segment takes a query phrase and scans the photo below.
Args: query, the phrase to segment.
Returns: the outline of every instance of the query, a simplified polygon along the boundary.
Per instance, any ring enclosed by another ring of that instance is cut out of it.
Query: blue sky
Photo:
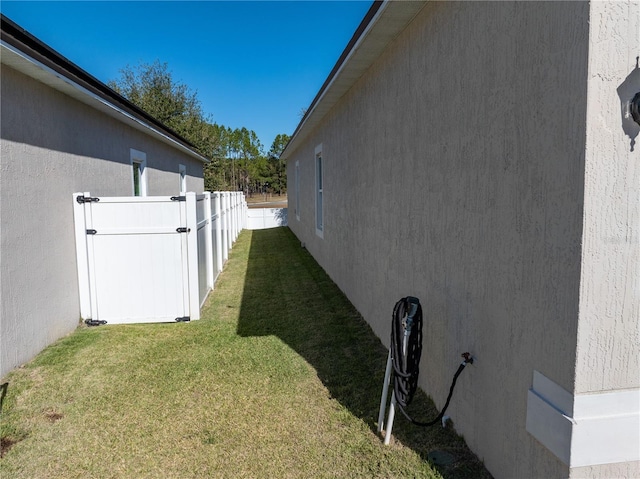
[[[213,121],[233,128],[246,127],[256,132],[267,151],[278,133],[292,134],[300,119],[300,110],[308,107],[369,8],[372,1],[256,1],[196,1],[192,2],[154,1],[69,1],[1,1],[0,9],[4,15],[103,82],[118,78],[120,68],[159,60],[167,63],[174,79],[196,91],[205,113],[212,116]]]

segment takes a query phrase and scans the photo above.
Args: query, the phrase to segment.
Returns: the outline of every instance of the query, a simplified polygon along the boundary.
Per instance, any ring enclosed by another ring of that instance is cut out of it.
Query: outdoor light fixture
[[[630,151],[633,152],[635,147],[636,139],[640,133],[640,74],[640,56],[637,56],[635,66],[616,90],[620,101],[621,115],[621,125],[623,133],[630,139]]]
[[[634,121],[640,126],[640,92],[637,92],[629,104],[629,111]]]

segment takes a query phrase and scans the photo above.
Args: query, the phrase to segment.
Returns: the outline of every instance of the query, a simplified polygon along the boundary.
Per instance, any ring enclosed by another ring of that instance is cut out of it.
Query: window
[[[299,199],[300,195],[300,180],[299,161],[296,161],[295,166],[295,214],[298,221],[300,220],[300,203]]]
[[[180,185],[179,183],[180,190],[179,190],[181,194],[186,193],[187,189],[186,182],[186,166],[181,164],[179,166],[179,175]]]
[[[322,144],[317,146],[315,152],[316,178],[316,233],[321,237],[323,237],[323,167]]]
[[[146,171],[146,153],[134,149],[130,149],[130,160],[132,167],[132,176],[133,196],[147,196]]]

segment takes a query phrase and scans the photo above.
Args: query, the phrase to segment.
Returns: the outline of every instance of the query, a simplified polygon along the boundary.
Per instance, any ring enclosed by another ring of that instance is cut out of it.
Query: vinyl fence
[[[87,192],[73,194],[81,316],[88,324],[186,321],[200,318],[200,309],[227,259],[229,251],[246,223],[247,207],[242,192],[187,193],[183,196],[163,197],[93,197]]]
[[[198,249],[199,293],[200,307],[204,302],[208,294],[213,288],[217,278],[228,258],[228,254],[242,229],[246,226],[247,207],[244,196],[241,192],[206,192],[196,197],[197,243]]]
[[[282,226],[287,226],[287,220],[288,222],[287,214],[288,208],[250,208],[247,212],[247,218],[246,229],[253,230],[264,229]]]

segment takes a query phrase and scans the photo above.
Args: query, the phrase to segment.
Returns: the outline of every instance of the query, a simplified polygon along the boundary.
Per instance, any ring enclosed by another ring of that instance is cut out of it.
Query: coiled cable
[[[473,359],[468,352],[461,355],[465,359],[460,365],[453,378],[445,405],[436,418],[427,422],[421,422],[414,419],[407,413],[406,409],[411,402],[417,390],[419,373],[419,365],[422,352],[422,330],[423,324],[422,309],[418,299],[413,297],[406,297],[399,300],[394,307],[392,316],[391,339],[391,353],[393,369],[393,389],[397,407],[408,420],[415,425],[425,427],[433,426],[441,421],[450,402],[457,379],[460,374],[467,364],[473,363]],[[406,348],[406,353],[403,353],[404,336],[408,333]]]

